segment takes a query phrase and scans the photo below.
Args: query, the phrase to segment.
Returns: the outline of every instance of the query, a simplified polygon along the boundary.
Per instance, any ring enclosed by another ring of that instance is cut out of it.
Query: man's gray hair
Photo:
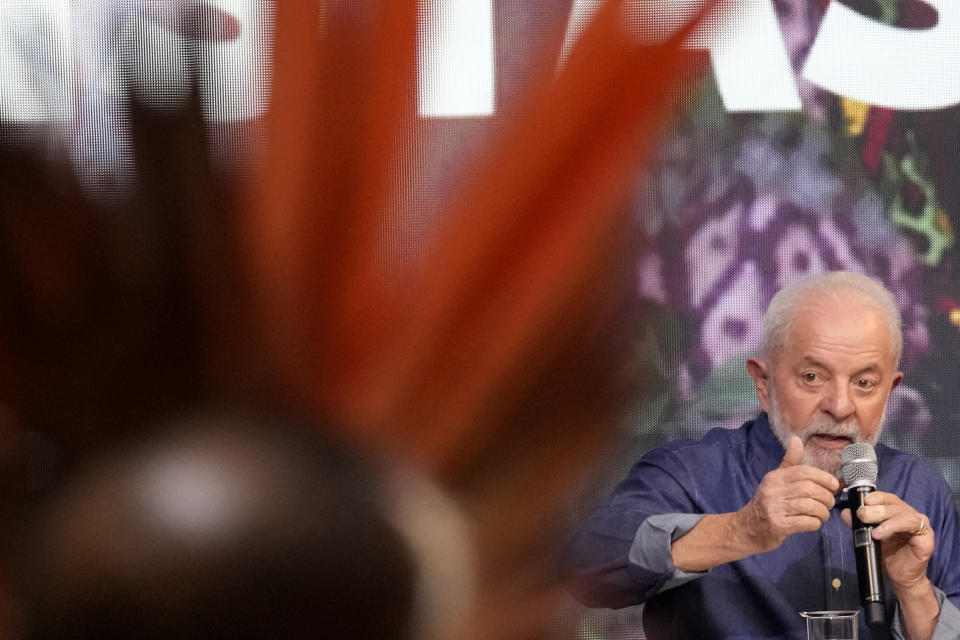
[[[776,293],[769,304],[763,320],[760,356],[767,360],[787,341],[796,318],[805,309],[817,305],[827,299],[840,300],[842,296],[851,294],[858,295],[874,305],[887,325],[890,338],[890,345],[895,367],[899,364],[903,344],[901,315],[891,292],[879,281],[858,273],[846,271],[832,271],[804,277],[789,284]]]

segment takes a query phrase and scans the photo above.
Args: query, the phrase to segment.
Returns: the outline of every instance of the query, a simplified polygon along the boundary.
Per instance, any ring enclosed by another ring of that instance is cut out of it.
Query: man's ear
[[[891,391],[894,389],[902,382],[904,375],[902,372],[898,371],[894,374],[892,381],[891,387]]]
[[[749,357],[746,361],[747,370],[754,382],[757,394],[761,407],[765,411],[769,412],[769,392],[770,388],[769,377],[770,372],[767,362],[755,357]]]

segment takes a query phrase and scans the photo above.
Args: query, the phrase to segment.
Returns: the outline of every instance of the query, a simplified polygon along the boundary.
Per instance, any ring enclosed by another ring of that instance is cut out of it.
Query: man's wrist
[[[893,584],[893,589],[897,597],[906,637],[910,640],[926,640],[932,637],[935,628],[940,614],[940,603],[929,579],[925,576],[911,585]]]
[[[731,538],[738,546],[738,550],[744,557],[768,551],[777,546],[769,543],[761,534],[762,530],[757,513],[757,508],[754,500],[750,500],[746,505],[736,512],[731,513],[730,526],[734,528],[731,534]]]
[[[921,603],[925,601],[931,601],[936,602],[936,598],[930,581],[926,576],[922,576],[922,578],[909,585],[893,584],[892,587],[897,597],[901,604],[908,603]]]
[[[744,558],[755,553],[755,545],[747,528],[743,526],[739,511],[721,514],[711,514],[703,517],[699,524],[684,536],[676,540],[672,546],[672,554],[674,565],[679,569],[686,571],[705,571],[715,566]]]

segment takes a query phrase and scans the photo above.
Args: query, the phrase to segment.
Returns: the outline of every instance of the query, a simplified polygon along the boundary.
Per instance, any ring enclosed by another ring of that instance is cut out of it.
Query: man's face
[[[879,436],[889,392],[902,380],[902,373],[896,370],[888,331],[879,310],[852,294],[848,300],[826,302],[806,307],[797,318],[786,343],[766,361],[748,359],[748,368],[755,382],[761,405],[770,418],[772,428],[785,446],[793,435],[800,436],[805,446],[805,462],[839,476],[842,449],[852,442],[875,442]]]

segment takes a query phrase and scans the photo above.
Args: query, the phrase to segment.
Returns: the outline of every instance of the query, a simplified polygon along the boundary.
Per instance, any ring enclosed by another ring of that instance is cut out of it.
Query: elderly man
[[[897,369],[902,347],[900,316],[890,293],[871,278],[847,272],[834,272],[799,281],[781,290],[773,299],[764,318],[761,357],[746,359],[764,412],[738,429],[713,429],[701,441],[677,440],[650,451],[581,526],[566,548],[565,567],[569,589],[588,606],[622,607],[644,603],[644,628],[649,638],[806,638],[799,611],[860,609],[860,601],[850,520],[839,472],[842,447],[853,442],[875,443],[881,431],[888,396],[904,377]],[[864,522],[877,523],[872,537],[881,542],[887,619],[895,639],[960,638],[960,533],[953,496],[940,474],[924,461],[878,444],[879,485],[857,513]],[[860,638],[872,638],[860,615]]]

